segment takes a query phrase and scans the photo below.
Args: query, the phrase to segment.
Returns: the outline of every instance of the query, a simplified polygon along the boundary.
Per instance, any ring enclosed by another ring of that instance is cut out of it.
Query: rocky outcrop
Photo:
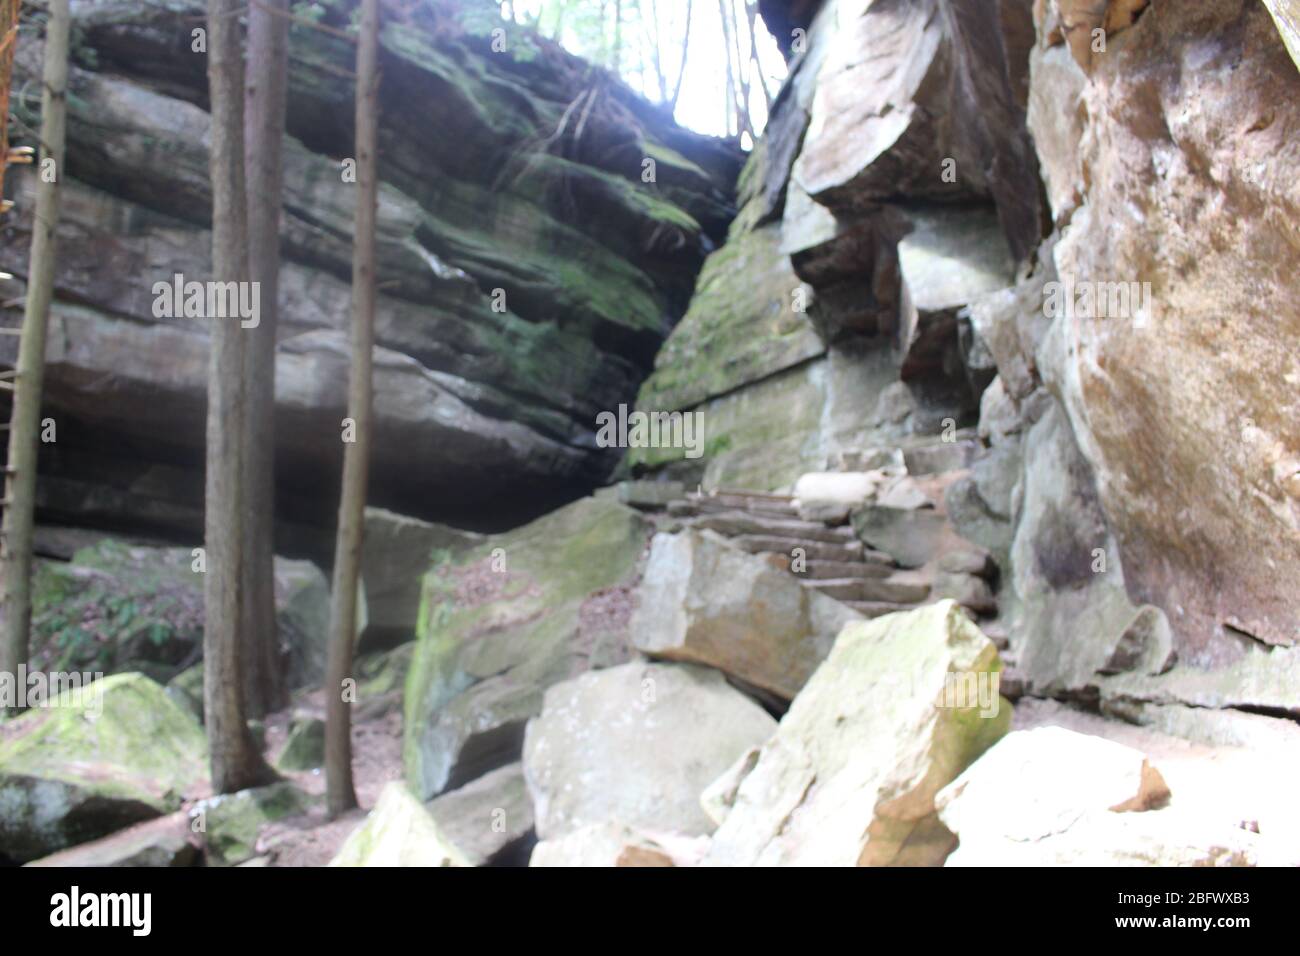
[[[935,815],[935,795],[1008,730],[1012,708],[998,696],[997,677],[1001,665],[990,641],[950,601],[845,627],[830,654],[795,699],[773,735],[757,752],[740,755],[741,771],[733,770],[710,804],[722,818],[705,862],[714,865],[934,865],[942,862],[954,845],[953,837]]]
[[[405,689],[404,765],[412,789],[424,800],[520,758],[525,723],[540,711],[545,687],[591,668],[622,663],[632,655],[628,624],[632,606],[630,597],[651,532],[650,523],[635,510],[603,497],[578,501],[515,531],[486,538],[483,543],[439,564],[426,574],[418,640]]]
[[[207,753],[205,740],[197,722],[168,698],[160,686],[139,673],[123,673],[79,687],[71,687],[4,726],[0,746],[0,855],[17,862],[32,860],[179,809],[183,799],[205,785]]]
[[[976,422],[979,393],[990,378],[992,362],[982,360],[960,309],[978,296],[1008,285],[1040,235],[1037,191],[1023,188],[1037,173],[1022,115],[1028,8],[1015,2],[915,3],[832,0],[821,4],[768,4],[768,14],[807,32],[763,138],[740,178],[741,210],[724,247],[708,259],[692,307],[668,340],[637,400],[641,410],[693,410],[701,414],[706,436],[703,459],[689,459],[681,449],[633,450],[631,469],[668,473],[713,487],[783,490],[806,472],[834,470],[877,449],[901,448],[915,454],[914,471],[943,470],[923,461],[948,433]]]
[[[541,714],[529,722],[524,747],[524,771],[535,810],[537,836],[545,842],[590,825],[616,821],[631,826],[689,836],[708,834],[714,827],[699,805],[699,793],[743,752],[770,736],[776,724],[758,705],[727,684],[718,671],[693,665],[632,662],[618,667],[589,673],[549,688]]]
[[[523,29],[511,30],[504,55],[455,19],[423,6],[404,23],[393,10],[381,41],[380,266],[372,502],[403,513],[505,527],[592,488],[613,466],[618,452],[596,447],[595,414],[632,397],[663,338],[685,309],[699,264],[725,233],[740,155],[732,146],[684,131],[617,81]],[[67,174],[46,389],[48,411],[58,422],[58,443],[42,448],[42,513],[52,520],[191,535],[201,526],[203,425],[209,320],[157,317],[155,283],[210,277],[205,58],[191,51],[191,26],[205,15],[199,0],[115,1],[75,5]],[[332,526],[339,470],[345,390],[353,186],[339,163],[351,140],[353,45],[330,33],[295,24],[291,40],[276,408],[282,532],[298,551],[320,552],[313,530]],[[25,277],[34,175],[14,175],[19,213],[6,219],[0,269]],[[39,72],[39,45],[20,43],[16,90]],[[324,26],[348,30],[351,1],[318,4]],[[39,97],[17,96],[13,106],[23,122],[36,129]],[[653,181],[643,180],[644,160],[654,161]],[[1,297],[21,300],[21,283]]]
[[[1176,18],[1142,13],[1143,4],[1054,4],[1042,5],[1028,114],[1056,229],[1040,250],[1033,272],[1012,288],[983,297],[970,309],[972,325],[996,363],[998,377],[985,394],[980,429],[987,447],[946,501],[963,534],[989,548],[1004,566],[1004,615],[1013,657],[1031,692],[1100,699],[1105,709],[1132,717],[1171,707],[1295,709],[1297,616],[1288,596],[1300,580],[1300,513],[1293,474],[1300,465],[1293,390],[1272,387],[1300,377],[1289,342],[1298,330],[1294,276],[1277,265],[1296,257],[1294,190],[1278,184],[1291,181],[1300,77],[1267,10],[1260,3],[1189,3]],[[1214,64],[1250,63],[1245,73]]]

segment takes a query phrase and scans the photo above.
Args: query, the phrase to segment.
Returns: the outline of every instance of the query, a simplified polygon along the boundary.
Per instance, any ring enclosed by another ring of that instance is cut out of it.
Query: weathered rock
[[[713,825],[699,805],[700,792],[744,751],[770,736],[776,724],[759,706],[726,683],[719,672],[692,665],[631,662],[615,668],[590,672],[548,689],[542,713],[528,724],[524,749],[524,771],[536,814],[538,838],[546,841],[592,824],[618,819],[631,826],[692,836],[709,833]]]
[[[321,718],[308,714],[295,716],[290,725],[286,741],[277,762],[280,768],[293,771],[308,770],[324,766],[325,746],[325,723]]]
[[[358,651],[383,650],[413,639],[415,635],[419,609],[422,578],[429,564],[476,544],[481,536],[377,508],[366,508],[361,572],[367,614],[366,627],[358,638]]]
[[[748,750],[723,774],[705,788],[701,795],[701,807],[715,825],[721,825],[734,805],[739,788],[744,779],[753,769],[757,762],[761,752],[760,747],[753,747]]]
[[[369,867],[443,867],[472,865],[460,849],[454,845],[425,806],[402,783],[394,782],[385,786],[375,807],[360,826],[351,834],[329,866]]]
[[[486,538],[482,544],[439,563],[425,576],[424,612],[405,690],[404,767],[413,792],[425,799],[518,758],[524,720],[540,711],[544,687],[592,667],[621,663],[630,657],[630,592],[652,529],[648,521],[634,510],[611,500],[585,498],[515,531]]]
[[[1037,196],[1023,187],[1035,171],[1029,143],[1010,82],[996,2],[955,2],[877,3],[857,1],[836,3],[839,25],[818,82],[809,129],[793,175],[815,200],[839,214],[856,211],[870,203],[903,195],[936,199],[993,198],[1016,258],[1024,257],[1037,237]]]
[[[654,833],[612,821],[587,825],[561,836],[539,842],[533,851],[529,864],[533,867],[666,867],[695,865],[703,855],[708,842],[707,836],[689,837],[676,834]]]
[[[257,840],[262,827],[278,820],[307,812],[314,799],[290,783],[281,782],[228,794],[217,795],[197,802],[190,812],[192,829],[202,834],[209,865],[237,865],[255,857],[258,853]]]
[[[638,606],[632,617],[631,631],[635,646],[649,656],[708,665],[788,700],[795,695],[828,652],[843,625],[860,617],[845,605],[804,586],[794,577],[763,559],[733,548],[719,534],[687,530],[675,535],[656,534],[637,596]]]
[[[960,838],[960,847],[947,859],[948,866],[1141,865],[1250,865],[1255,858],[1254,836],[1224,820],[1206,820],[1173,807],[1163,809],[1171,794],[1162,776],[1139,751],[1110,741],[1053,726],[1009,734],[938,795],[936,802],[942,822]]]
[[[444,793],[426,805],[440,829],[471,865],[525,865],[532,850],[534,818],[532,804],[527,791],[521,764],[513,763],[489,773],[456,790]]]
[[[177,812],[50,855],[25,864],[34,867],[180,867],[197,865],[200,854],[191,830],[188,814]]]
[[[950,532],[945,516],[935,511],[867,504],[853,512],[853,526],[858,537],[869,546],[890,555],[900,565],[907,568],[921,567],[939,555]]]
[[[572,102],[587,90],[587,70],[557,46],[510,24],[510,54],[492,53],[489,40],[434,19],[425,5],[387,26],[381,39],[385,72],[380,123],[385,155],[380,196],[378,353],[373,501],[427,518],[531,516],[603,478],[615,456],[592,441],[594,412],[629,400],[664,334],[684,311],[695,273],[732,218],[731,191],[744,156],[733,146],[684,130],[614,79],[580,125],[568,122]],[[51,484],[50,512],[69,506],[121,521],[147,516],[164,531],[194,533],[201,518],[201,469],[203,384],[208,336],[202,322],[154,317],[154,282],[207,278],[211,200],[207,174],[206,76],[191,50],[190,24],[204,12],[198,0],[154,4],[78,3],[73,12],[79,48],[72,68],[63,236],[45,394],[58,416],[61,440],[75,428],[100,440],[72,455],[48,455],[43,466],[91,485],[76,494]],[[299,30],[291,51],[285,185],[277,439],[284,497],[293,496],[293,520],[318,528],[332,527],[337,492],[320,474],[337,474],[344,363],[317,338],[306,355],[292,342],[307,331],[344,329],[353,191],[340,176],[332,145],[350,140],[352,44],[335,34]],[[25,276],[29,230],[24,224],[0,243],[0,267]],[[17,84],[39,75],[40,47],[27,43],[19,52]],[[138,484],[170,467],[177,477],[156,505]],[[347,4],[321,4],[325,25],[348,29]],[[33,175],[15,175],[21,215],[30,215]],[[17,103],[25,128],[39,128],[39,96]],[[435,103],[419,125],[403,121],[401,103]],[[640,182],[645,157],[656,160],[656,182]],[[107,467],[88,472],[87,457]]]
[[[34,859],[178,809],[184,796],[201,786],[206,770],[206,745],[199,725],[164,693],[163,688],[138,672],[111,676],[78,689],[67,689],[47,707],[31,710],[4,727],[4,740],[0,744],[0,854],[19,862]]]
[[[1095,473],[1099,505],[1117,540],[1126,589],[1133,603],[1160,606],[1171,619],[1178,655],[1201,668],[1229,666],[1244,654],[1243,633],[1264,645],[1293,646],[1299,635],[1292,593],[1300,574],[1300,553],[1294,545],[1300,524],[1300,391],[1274,386],[1300,377],[1293,343],[1300,332],[1297,270],[1277,266],[1295,259],[1295,227],[1300,204],[1294,189],[1300,121],[1300,77],[1263,3],[1198,0],[1182,7],[1177,18],[1145,13],[1093,60],[1076,109],[1045,86],[1043,108],[1029,117],[1063,232],[1052,253],[1061,282],[1072,281],[1077,292],[1100,282],[1107,305],[1096,319],[1079,307],[1056,316],[1039,362],[1049,386],[1063,401],[1081,451]],[[1111,309],[1109,293],[1121,283],[1136,283],[1150,306]],[[1057,47],[1035,56],[1035,71],[1062,53]],[[1073,118],[1069,125],[1051,121],[1051,115]]]
[[[877,472],[827,472],[803,474],[796,482],[793,491],[801,518],[805,520],[838,523],[844,521],[853,510],[869,501],[882,485],[886,476]]]
[[[1011,707],[996,696],[996,675],[1001,666],[994,647],[951,601],[915,610],[845,627],[829,656],[795,700],[737,790],[731,807],[714,836],[706,862],[715,865],[870,865],[942,863],[954,841],[935,815],[934,796],[1008,730]]]

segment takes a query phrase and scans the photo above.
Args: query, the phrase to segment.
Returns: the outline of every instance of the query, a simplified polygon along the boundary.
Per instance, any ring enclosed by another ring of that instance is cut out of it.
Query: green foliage
[[[119,542],[105,541],[79,552],[69,564],[42,562],[36,569],[34,590],[32,664],[47,670],[82,670],[112,672],[125,666],[146,667],[154,676],[165,679],[196,653],[202,641],[202,583],[189,568],[186,551],[160,552],[155,549],[134,549]]]

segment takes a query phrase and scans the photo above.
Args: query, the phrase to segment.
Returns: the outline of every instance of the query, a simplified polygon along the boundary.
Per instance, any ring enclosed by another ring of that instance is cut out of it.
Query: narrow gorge
[[[73,0],[66,168],[42,411],[58,428],[39,456],[31,671],[105,674],[93,707],[41,707],[0,722],[0,864],[41,866],[1298,866],[1300,854],[1300,356],[1300,4],[1293,0],[758,0],[756,8],[787,73],[754,143],[691,131],[621,78],[510,19],[479,30],[448,15],[458,0],[382,3],[374,430],[351,699],[353,763],[361,809],[331,820],[322,805],[330,584],[348,382],[352,221],[352,0],[296,5],[290,39],[274,409],[276,652],[293,699],[252,728],[280,783],[214,795],[203,723],[204,591],[192,557],[203,544],[209,324],[158,309],[158,285],[213,274],[207,59],[193,50],[200,0]],[[0,325],[22,321],[37,174],[15,166],[4,185],[16,208],[0,225]],[[39,128],[42,50],[34,29],[17,46],[10,110],[17,130]],[[18,337],[0,336],[0,364],[15,366]],[[639,412],[658,440],[626,426]]]

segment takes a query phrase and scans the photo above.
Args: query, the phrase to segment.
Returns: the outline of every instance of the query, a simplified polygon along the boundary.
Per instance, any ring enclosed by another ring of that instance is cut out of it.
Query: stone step
[[[732,544],[749,553],[770,553],[782,556],[788,561],[794,548],[803,548],[803,555],[807,560],[848,562],[861,560],[863,547],[860,541],[846,541],[840,544],[825,542],[803,541],[794,541],[790,539],[765,535],[741,535],[731,539]]]
[[[698,513],[739,510],[765,514],[798,518],[798,509],[788,497],[750,495],[738,493],[720,493],[705,495],[691,493],[686,496],[686,503],[694,507]]]
[[[906,580],[900,581],[895,578],[843,578],[839,579],[809,580],[804,585],[841,601],[880,602],[903,605],[914,605],[929,598],[930,588],[928,584]]]
[[[857,561],[848,562],[838,561],[807,561],[803,572],[793,572],[802,579],[807,580],[878,578],[888,577],[894,570],[890,565],[877,562]]]
[[[818,541],[832,543],[843,543],[856,540],[851,527],[831,528],[817,522],[811,522],[739,510],[703,514],[693,522],[695,527],[714,531],[727,536],[748,535],[760,535],[793,539],[797,541]]]
[[[865,617],[870,618],[875,618],[889,614],[913,610],[915,605],[886,602],[862,601],[849,600],[841,602],[857,611]]]

